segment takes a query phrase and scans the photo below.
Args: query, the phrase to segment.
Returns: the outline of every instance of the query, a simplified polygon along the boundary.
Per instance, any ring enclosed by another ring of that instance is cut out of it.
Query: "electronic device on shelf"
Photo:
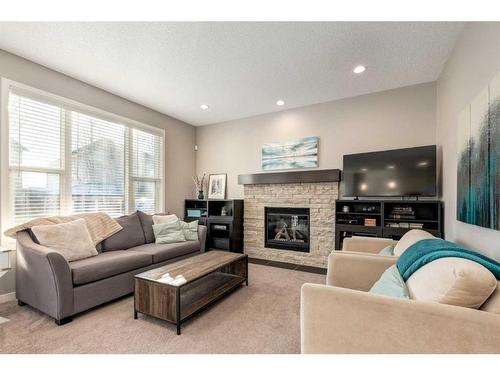
[[[437,193],[436,162],[436,145],[417,147],[383,151],[344,155],[343,160],[343,172],[344,188],[343,197],[364,197],[397,196],[401,197],[418,196],[434,197]]]
[[[358,224],[358,220],[356,219],[337,219],[337,223],[345,224],[349,224],[356,225]]]
[[[380,237],[398,240],[408,231],[412,229],[422,229],[437,237],[443,237],[443,217],[442,202],[435,200],[386,200],[368,199],[364,200],[342,199],[336,201],[335,236],[335,250],[341,250],[343,239],[354,235],[359,236]]]

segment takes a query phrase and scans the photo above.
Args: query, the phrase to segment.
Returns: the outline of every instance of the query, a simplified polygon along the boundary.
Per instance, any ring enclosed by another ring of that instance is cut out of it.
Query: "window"
[[[32,218],[52,215],[69,214],[75,212],[105,212],[114,217],[138,210],[150,213],[162,210],[162,186],[163,182],[162,161],[163,133],[122,119],[117,120],[112,116],[90,111],[82,105],[68,104],[61,100],[15,88],[10,89],[8,100],[9,182],[8,201],[10,207],[9,222],[16,224],[24,222]]]

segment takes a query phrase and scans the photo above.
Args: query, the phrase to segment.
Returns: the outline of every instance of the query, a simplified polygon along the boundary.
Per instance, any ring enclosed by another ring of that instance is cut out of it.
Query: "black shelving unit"
[[[397,240],[401,238],[406,232],[412,229],[421,229],[427,231],[437,237],[443,238],[443,211],[442,202],[438,201],[408,200],[336,200],[336,207],[335,250],[341,250],[343,239],[353,235],[375,237],[391,238]],[[401,217],[394,216],[394,212],[400,212],[402,208],[406,208],[412,213]],[[373,219],[371,225],[366,225],[365,219]]]
[[[234,252],[243,253],[243,218],[244,200],[193,200],[185,199],[184,221],[190,221],[199,220],[201,224],[207,226],[207,249],[214,249]],[[224,210],[227,215],[222,215]]]
[[[186,198],[184,208],[184,221],[189,222],[199,220],[200,224],[206,225],[207,221],[208,211],[208,201],[205,200],[187,199]]]

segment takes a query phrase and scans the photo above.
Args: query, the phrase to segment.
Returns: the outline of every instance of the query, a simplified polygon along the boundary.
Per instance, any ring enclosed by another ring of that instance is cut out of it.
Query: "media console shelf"
[[[335,250],[341,250],[343,239],[354,235],[363,236],[399,239],[408,231],[412,229],[421,229],[427,231],[437,237],[443,238],[442,202],[438,201],[408,200],[336,200],[335,239]]]
[[[214,249],[234,252],[243,253],[243,220],[244,200],[203,200],[187,199],[185,201],[184,220],[187,222],[197,220],[203,225],[207,226],[207,249]]]

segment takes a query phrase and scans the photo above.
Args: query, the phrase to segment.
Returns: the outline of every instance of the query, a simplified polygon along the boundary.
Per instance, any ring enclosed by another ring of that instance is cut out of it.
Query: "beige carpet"
[[[303,272],[260,265],[249,264],[249,287],[243,286],[222,300],[184,324],[181,335],[177,337],[174,325],[140,315],[138,320],[133,320],[133,297],[127,297],[79,315],[70,323],[61,327],[56,326],[52,319],[26,306],[20,307],[14,302],[0,304],[0,315],[10,320],[0,325],[0,353],[220,353],[300,353],[299,305],[301,285],[306,282],[325,283],[325,276]]]

